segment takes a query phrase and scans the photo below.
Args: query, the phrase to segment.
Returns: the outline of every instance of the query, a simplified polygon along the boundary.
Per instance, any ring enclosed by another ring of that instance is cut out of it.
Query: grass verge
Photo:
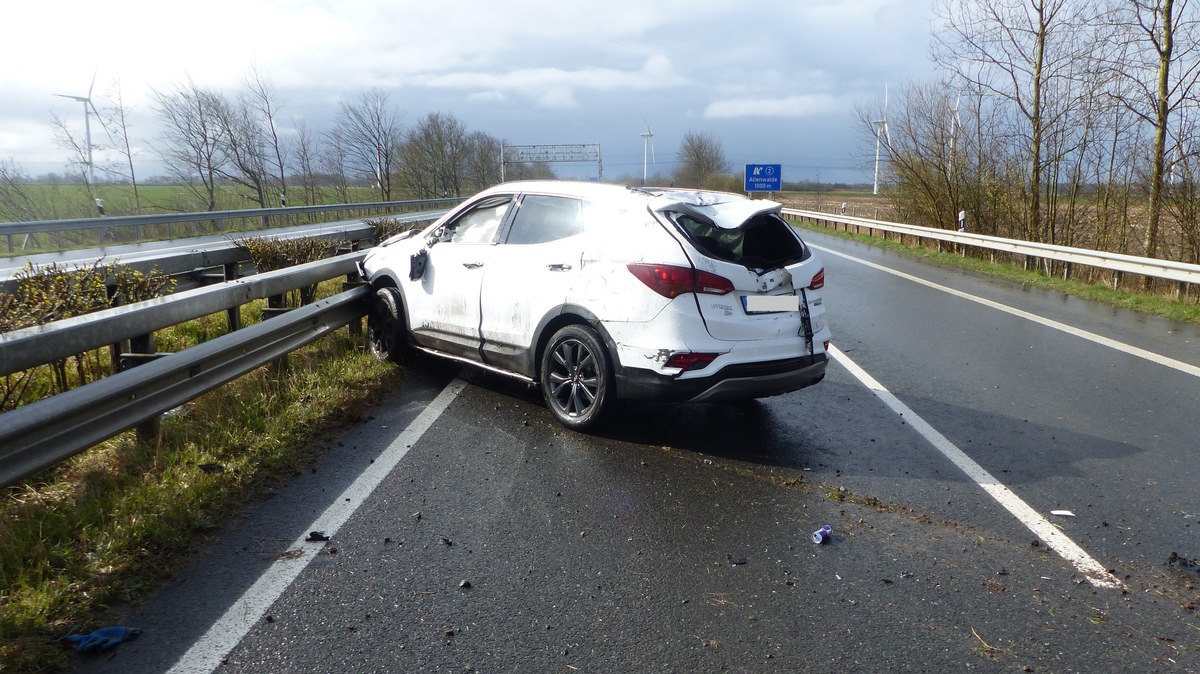
[[[794,220],[790,223],[799,228],[909,254],[940,264],[1007,280],[1029,286],[1073,296],[1099,303],[1182,322],[1200,324],[1200,304],[1161,295],[1134,292],[1122,289],[1114,289],[1106,285],[1093,284],[1047,276],[1037,271],[1026,270],[1018,266],[938,251],[932,248],[901,243],[897,241],[826,228]]]
[[[144,597],[204,544],[204,536],[263,496],[271,485],[295,476],[323,452],[337,430],[364,420],[371,406],[402,387],[405,370],[379,362],[363,350],[361,341],[341,332],[289,354],[289,368],[283,375],[266,365],[189,403],[163,419],[157,442],[139,442],[133,433],[125,433],[63,463],[23,485],[6,490],[0,508],[0,672],[21,674],[56,671],[66,666],[73,654],[58,643],[60,637],[111,624],[122,605]],[[162,342],[193,342],[164,330]],[[179,333],[196,332],[197,324],[177,327]]]

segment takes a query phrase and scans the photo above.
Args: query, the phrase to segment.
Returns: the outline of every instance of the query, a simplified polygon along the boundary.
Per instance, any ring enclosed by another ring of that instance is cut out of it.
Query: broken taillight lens
[[[718,275],[681,266],[633,263],[626,266],[632,274],[657,293],[669,299],[685,293],[697,293],[723,295],[731,292],[734,288],[732,281]]]
[[[814,276],[808,288],[810,290],[814,290],[823,288],[825,281],[825,271],[823,267]]]
[[[666,367],[675,368],[681,368],[681,373],[696,369],[702,369],[712,362],[719,355],[712,353],[678,353],[669,357],[665,364]]]

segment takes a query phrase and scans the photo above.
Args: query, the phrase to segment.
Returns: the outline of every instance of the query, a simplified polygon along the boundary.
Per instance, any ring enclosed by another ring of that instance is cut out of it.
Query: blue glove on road
[[[112,648],[124,641],[134,639],[141,633],[141,629],[119,626],[98,629],[89,634],[79,634],[66,636],[62,640],[69,644],[76,644],[75,651],[80,653],[93,650],[107,650]]]

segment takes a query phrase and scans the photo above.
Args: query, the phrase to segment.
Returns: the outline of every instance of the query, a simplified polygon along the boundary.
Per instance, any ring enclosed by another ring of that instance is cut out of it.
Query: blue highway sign
[[[781,192],[781,164],[747,164],[745,170],[745,191],[750,192]]]

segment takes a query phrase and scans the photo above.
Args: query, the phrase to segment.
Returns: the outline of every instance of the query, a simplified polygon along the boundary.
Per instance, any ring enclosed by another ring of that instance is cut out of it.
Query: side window
[[[570,198],[536,195],[528,195],[523,198],[515,215],[506,243],[511,244],[533,244],[550,242],[576,235],[583,231],[583,221],[581,217],[582,204],[580,200]]]
[[[484,201],[448,225],[440,235],[441,240],[456,243],[489,243],[493,241],[499,228],[512,201],[511,197],[504,196]]]

